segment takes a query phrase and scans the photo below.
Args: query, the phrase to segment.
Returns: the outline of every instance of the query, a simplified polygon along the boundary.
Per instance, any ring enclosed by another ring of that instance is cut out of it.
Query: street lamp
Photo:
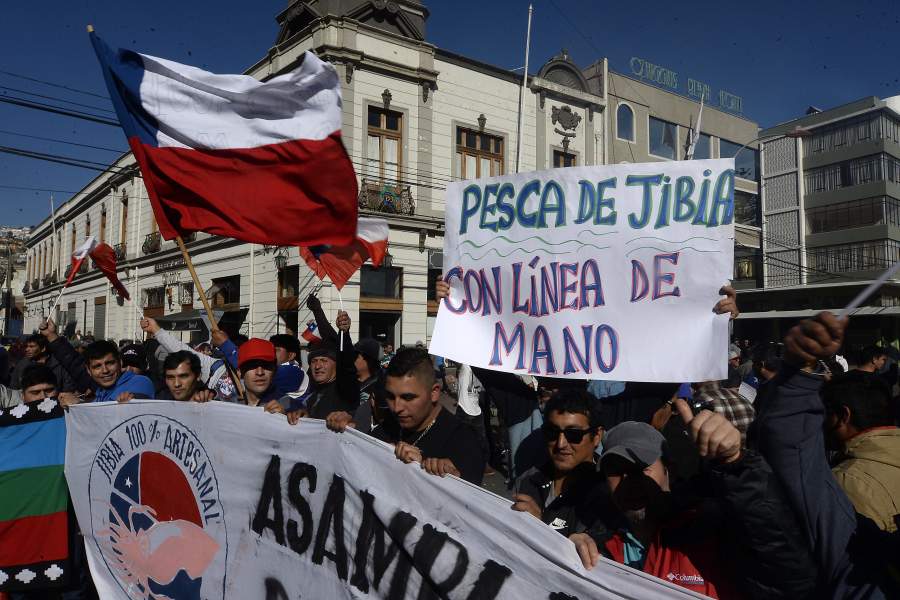
[[[784,134],[780,134],[767,136],[758,136],[752,139],[741,146],[739,148],[732,158],[737,159],[741,152],[751,144],[758,141],[768,141],[780,137],[786,137],[794,139],[808,137],[814,133],[811,130],[798,126]]]

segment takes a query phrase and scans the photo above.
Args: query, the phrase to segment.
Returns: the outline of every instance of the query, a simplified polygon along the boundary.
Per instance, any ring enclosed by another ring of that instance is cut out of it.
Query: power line
[[[23,157],[30,158],[93,170],[104,172],[108,171],[121,172],[125,170],[105,163],[80,159],[73,157],[37,152],[19,148],[0,146],[0,153],[15,155]]]
[[[4,90],[36,97],[55,101],[100,111],[115,114],[113,110],[93,105],[76,102],[55,96],[51,96],[5,86],[0,86],[0,90]]]
[[[129,150],[127,150],[97,146],[69,141],[54,138],[50,138],[4,130],[0,130],[0,134],[5,134],[20,137],[65,144],[75,146],[123,154]]]
[[[3,70],[0,70],[0,74],[4,74],[13,77],[49,86],[54,87],[103,99],[109,100],[109,97],[107,96],[84,90],[31,77]]]
[[[62,115],[76,118],[116,127],[121,126],[118,122],[101,116],[65,108],[23,99],[6,96],[0,96],[0,102]]]

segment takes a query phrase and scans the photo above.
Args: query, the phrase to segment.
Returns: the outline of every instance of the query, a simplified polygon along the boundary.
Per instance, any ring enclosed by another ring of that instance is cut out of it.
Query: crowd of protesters
[[[237,340],[216,329],[210,343],[191,348],[147,317],[139,323],[148,340],[120,347],[111,341],[69,342],[50,321],[26,341],[25,356],[1,375],[11,375],[0,390],[0,407],[52,397],[64,404],[149,398],[202,402],[237,402],[282,415],[293,425],[305,418],[320,418],[337,433],[353,428],[393,445],[396,458],[437,476],[454,475],[478,485],[495,470],[504,472],[512,500],[511,509],[528,513],[571,540],[586,570],[605,557],[705,595],[728,598],[900,598],[900,442],[897,362],[885,348],[873,346],[846,360],[841,355],[847,322],[825,312],[794,327],[781,342],[752,346],[744,339],[728,347],[728,378],[724,381],[655,383],[545,379],[454,364],[429,354],[423,344],[395,349],[374,339],[350,340],[351,317],[341,310],[332,326],[315,295],[307,299],[322,339],[305,347],[293,334]],[[726,287],[714,312],[738,315],[735,291]],[[449,286],[438,281],[437,298],[449,296]]]

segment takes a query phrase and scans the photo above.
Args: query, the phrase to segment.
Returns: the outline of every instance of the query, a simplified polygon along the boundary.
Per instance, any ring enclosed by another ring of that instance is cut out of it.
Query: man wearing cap
[[[281,395],[297,394],[302,397],[307,390],[309,382],[297,361],[300,354],[300,345],[298,340],[295,336],[288,334],[275,334],[268,339],[275,346],[276,359],[278,366],[275,376],[275,386]]]
[[[120,349],[124,369],[138,375],[145,375],[147,370],[147,362],[145,350],[141,344],[129,344]]]
[[[262,406],[267,412],[284,414],[285,410],[279,402],[281,396],[274,384],[274,378],[277,367],[275,347],[270,341],[258,338],[251,338],[242,344],[238,349],[238,367],[245,387],[246,397],[245,401],[248,406]]]
[[[605,434],[601,465],[616,507],[628,523],[614,532],[599,528],[570,536],[587,568],[591,568],[601,555],[693,591],[715,598],[766,597],[809,597],[815,585],[815,570],[804,536],[785,497],[784,489],[760,455],[742,448],[740,432],[721,415],[704,409],[695,416],[685,401],[679,398],[674,404],[709,470],[706,474],[715,500],[686,502],[687,495],[672,491],[669,478],[671,463],[664,436],[648,424],[629,420],[614,427]]]
[[[334,341],[326,338],[310,347],[308,357],[313,389],[308,397],[304,408],[290,411],[289,421],[295,424],[302,415],[325,420],[331,413],[344,412],[353,416],[360,404],[360,391],[355,364],[356,351],[350,339],[349,332],[351,321],[347,312],[339,311],[337,319],[338,339]]]

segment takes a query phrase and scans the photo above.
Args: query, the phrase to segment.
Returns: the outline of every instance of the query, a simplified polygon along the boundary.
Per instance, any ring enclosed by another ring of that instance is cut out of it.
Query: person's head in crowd
[[[436,380],[430,355],[424,349],[412,348],[402,348],[393,357],[386,370],[386,399],[390,410],[394,415],[401,428],[408,431],[420,431],[429,425],[437,416],[441,409],[439,402],[441,386]]]
[[[601,458],[601,468],[607,480],[614,503],[635,530],[646,534],[646,528],[658,523],[666,508],[666,496],[670,492],[669,471],[666,442],[662,434],[647,423],[628,421],[611,428],[603,438],[604,448]]]
[[[380,368],[380,361],[382,358],[381,346],[377,341],[371,338],[363,338],[357,342],[355,346],[356,354],[355,365],[357,373],[357,377],[360,382],[364,382],[378,375]]]
[[[297,360],[300,354],[300,346],[299,341],[295,336],[287,334],[278,334],[270,337],[269,340],[275,346],[276,362],[280,364],[290,363]]]
[[[167,355],[163,363],[164,380],[167,387],[174,400],[181,401],[188,401],[198,389],[198,385],[201,380],[201,364],[198,356],[190,351],[182,350]]]
[[[389,343],[385,343],[384,346],[384,353],[389,355],[393,353],[394,349],[393,345]]]
[[[783,344],[771,342],[771,343],[761,345],[754,350],[752,359],[754,371],[758,378],[763,381],[768,381],[774,377],[780,369],[783,361],[785,349]]]
[[[858,370],[871,373],[877,373],[883,369],[887,359],[886,351],[882,348],[877,346],[872,345],[863,348],[860,354],[858,362]]]
[[[892,405],[891,390],[881,379],[863,371],[852,371],[846,374],[836,375],[822,387],[822,395],[825,412],[825,419],[824,423],[826,442],[830,449],[839,450],[848,441],[857,435],[871,428],[895,425],[895,417]]]
[[[44,360],[47,355],[48,348],[46,336],[35,334],[28,337],[25,344],[25,357],[36,362],[40,362]]]
[[[240,346],[238,352],[238,366],[246,388],[248,392],[259,398],[271,387],[277,365],[276,360],[275,347],[270,341],[258,338],[250,338]]]
[[[75,340],[72,344],[73,347],[78,354],[83,355],[87,345],[84,341],[80,340]]]
[[[728,364],[730,368],[736,369],[740,366],[741,362],[741,349],[735,344],[730,344],[728,352]]]
[[[58,382],[56,377],[51,369],[43,365],[32,365],[25,370],[21,380],[22,398],[24,403],[43,400],[45,398],[56,398],[58,395]]]
[[[324,340],[311,346],[308,354],[309,366],[311,377],[316,384],[321,386],[332,382],[336,379],[337,369],[337,363],[336,363],[338,348],[331,340]]]
[[[247,337],[247,336],[243,334],[237,333],[237,334],[229,336],[229,338],[235,345],[235,346],[239,347],[251,339]]]
[[[542,431],[549,456],[558,475],[567,474],[584,462],[593,462],[594,454],[601,441],[602,432],[595,400],[588,392],[571,389],[564,389],[553,394],[546,404],[544,410],[544,421]]]
[[[109,388],[113,387],[121,375],[123,370],[121,356],[117,345],[112,341],[102,340],[91,343],[86,347],[83,355],[88,372],[96,384],[102,388]]]
[[[147,360],[144,348],[139,344],[129,344],[124,346],[119,350],[122,358],[122,363],[125,370],[130,371],[136,374],[144,374],[147,370]]]
[[[195,348],[195,350],[200,353],[208,356],[212,354],[212,348],[211,344],[207,342],[199,343]]]

